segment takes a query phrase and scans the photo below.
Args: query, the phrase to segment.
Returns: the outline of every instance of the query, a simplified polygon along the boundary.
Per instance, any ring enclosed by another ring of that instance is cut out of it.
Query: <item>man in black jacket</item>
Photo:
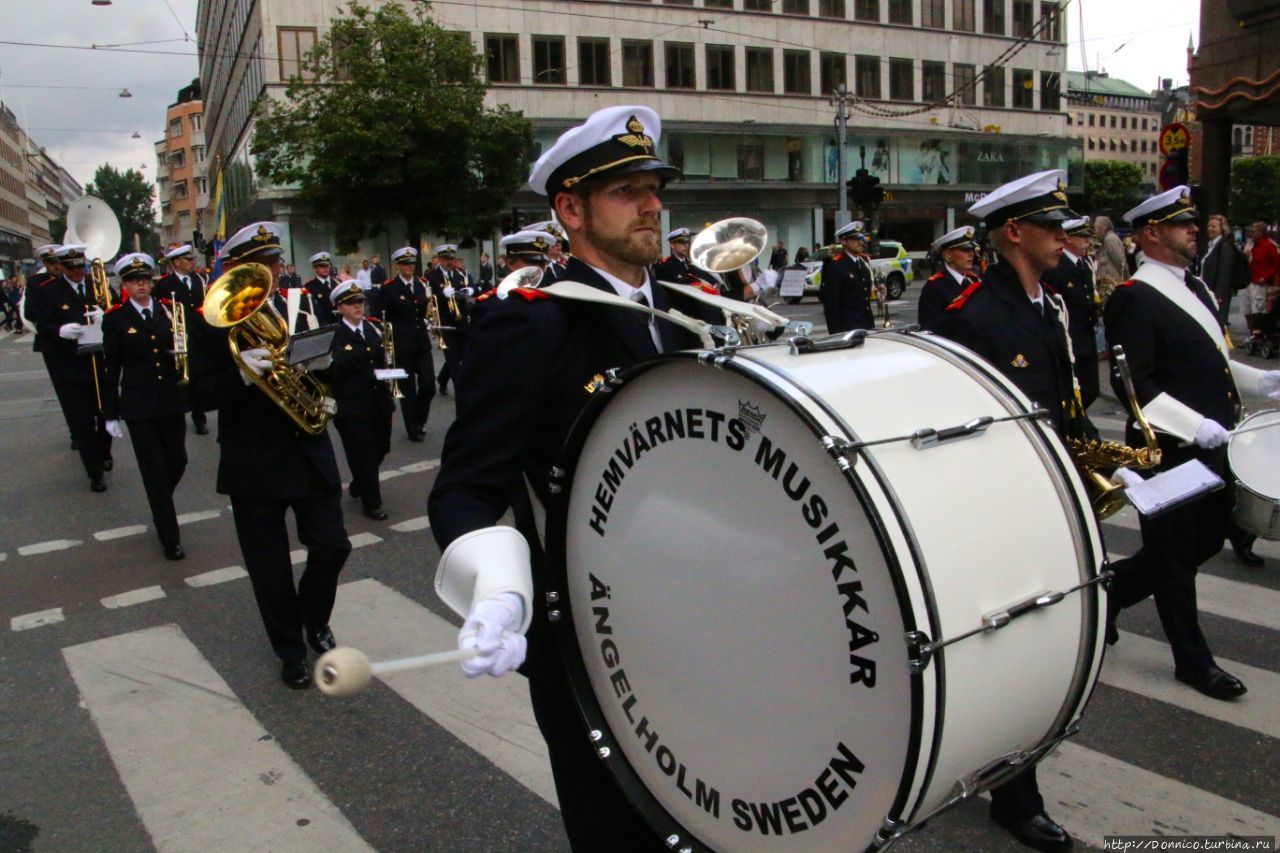
[[[485,543],[510,533],[495,526],[510,507],[532,554],[532,567],[514,560],[489,563],[497,575],[522,579],[503,590],[486,580],[494,594],[474,603],[459,639],[461,647],[478,649],[481,656],[462,664],[468,674],[502,675],[523,661],[526,643],[520,632],[532,621],[525,667],[535,715],[548,746],[563,819],[574,850],[661,849],[662,843],[636,812],[599,759],[582,724],[551,637],[545,598],[530,591],[543,583],[544,556],[525,483],[527,479],[540,501],[548,494],[548,474],[571,425],[594,388],[593,378],[610,368],[629,365],[650,355],[701,345],[696,336],[637,311],[557,298],[537,290],[516,290],[506,300],[490,300],[474,330],[459,385],[457,418],[450,428],[429,505],[432,528],[442,549],[469,533],[456,547],[485,549]],[[660,133],[660,119],[649,108],[622,106],[599,110],[584,124],[567,132],[535,165],[529,185],[547,197],[575,247],[561,278],[664,310],[676,303],[685,314],[701,316],[700,305],[657,284],[647,270],[660,254],[660,192],[663,182],[679,172],[653,155]]]
[[[717,276],[692,264],[690,258],[691,234],[689,229],[681,227],[670,231],[666,236],[670,249],[670,254],[655,264],[653,268],[654,274],[659,280],[685,284],[696,284],[702,281],[718,288],[722,283]]]
[[[867,237],[862,221],[854,221],[837,230],[836,237],[840,240],[843,251],[837,252],[822,263],[820,295],[828,332],[834,334],[857,329],[872,329],[875,325],[872,303],[874,298],[872,270],[864,255]]]
[[[1074,362],[1081,393],[1081,404],[1085,410],[1099,397],[1100,387],[1098,368],[1096,328],[1098,313],[1092,264],[1087,255],[1094,234],[1086,216],[1065,221],[1063,227],[1067,240],[1067,244],[1056,267],[1045,272],[1043,279],[1062,299],[1067,311],[1069,334]]]
[[[406,370],[408,377],[403,381],[402,418],[410,441],[421,442],[425,439],[425,429],[435,391],[435,374],[431,342],[426,325],[430,293],[426,280],[414,274],[418,253],[411,247],[403,247],[391,254],[398,275],[382,284],[379,297],[384,322],[391,326],[398,366]]]
[[[315,276],[303,285],[307,298],[303,298],[303,307],[314,315],[318,325],[327,325],[335,322],[335,314],[329,299],[330,292],[337,282],[332,276],[332,262],[329,252],[318,252],[311,256],[310,260]]]
[[[1132,279],[1118,286],[1105,307],[1105,327],[1109,345],[1123,345],[1131,371],[1136,395],[1145,416],[1157,431],[1163,456],[1157,473],[1195,458],[1221,477],[1228,487],[1196,498],[1152,518],[1140,517],[1143,546],[1135,556],[1111,564],[1116,574],[1109,600],[1113,613],[1152,595],[1174,657],[1174,677],[1213,699],[1234,699],[1247,691],[1243,682],[1218,667],[1199,624],[1195,584],[1198,566],[1221,549],[1228,532],[1234,499],[1226,445],[1239,417],[1242,392],[1280,397],[1280,371],[1261,371],[1230,359],[1214,301],[1204,283],[1186,270],[1196,256],[1197,215],[1185,185],[1148,199],[1125,214],[1146,259]],[[1132,418],[1125,433],[1129,443],[1139,447],[1143,442]],[[1122,394],[1120,381],[1113,371],[1112,384]]]
[[[969,347],[985,358],[1036,403],[1051,412],[1049,421],[1062,436],[1080,434],[1083,415],[1076,392],[1062,301],[1041,281],[1044,274],[1057,265],[1066,242],[1061,222],[1076,216],[1068,207],[1064,189],[1065,171],[1053,170],[1021,178],[997,188],[969,209],[969,213],[984,220],[993,248],[1000,254],[1000,261],[989,266],[982,280],[971,284],[947,308],[938,332]],[[1026,846],[1045,851],[1071,849],[1072,837],[1047,815],[1033,765],[992,790],[991,818]]]
[[[147,254],[135,253],[123,256],[114,266],[127,299],[107,312],[103,322],[104,356],[107,378],[102,391],[107,432],[117,439],[123,437],[120,420],[126,423],[153,520],[166,559],[181,560],[186,555],[181,545],[173,494],[187,466],[184,417],[187,407],[173,353],[172,304],[152,297],[154,262]],[[189,322],[201,322],[194,309],[190,309]]]
[[[932,250],[942,261],[943,267],[926,281],[920,292],[917,323],[927,331],[937,332],[947,306],[969,286],[978,280],[972,269],[976,245],[974,241],[974,227],[962,226],[944,235],[934,242]]]
[[[44,284],[50,281],[61,277],[62,269],[56,253],[62,248],[57,243],[37,247],[33,255],[44,267],[28,278],[19,307],[20,319],[24,325],[29,324],[33,327],[40,310],[39,306]],[[45,353],[49,343],[37,333],[33,337],[33,352]],[[64,418],[67,422],[68,432],[71,437],[70,446],[72,451],[79,450],[70,421],[64,410]],[[52,383],[54,373],[47,356],[44,361]]]
[[[305,661],[308,643],[318,654],[336,645],[328,624],[336,594],[338,576],[351,549],[344,526],[341,505],[341,481],[328,431],[315,435],[304,432],[254,380],[275,367],[267,349],[255,347],[241,352],[240,363],[233,359],[228,346],[228,331],[205,322],[189,324],[192,352],[190,392],[193,402],[208,411],[217,410],[220,454],[216,489],[229,496],[239,544],[271,645],[283,664],[281,674],[285,685],[302,690],[312,683]],[[248,263],[265,264],[272,272],[268,290],[273,290],[283,267],[280,245],[281,229],[275,222],[252,223],[229,238],[220,253],[227,270]],[[286,513],[292,508],[300,540],[308,552],[304,570],[295,588]]]
[[[153,295],[158,299],[181,302],[186,310],[188,319],[194,321],[197,317],[203,302],[208,282],[195,267],[194,249],[189,245],[183,245],[166,252],[164,257],[171,262],[172,271],[155,282]],[[197,435],[206,435],[208,431],[206,413],[197,409],[191,409],[191,418]]]
[[[427,274],[426,281],[435,297],[442,325],[450,328],[441,330],[443,364],[437,377],[440,393],[446,394],[449,381],[460,375],[460,365],[466,346],[469,325],[468,294],[462,291],[466,286],[466,275],[455,267],[457,245],[448,243],[437,246],[435,256],[438,263]]]
[[[336,285],[331,293],[331,300],[340,317],[333,342],[333,377],[332,394],[337,404],[334,423],[340,435],[352,477],[349,494],[362,501],[364,515],[372,520],[383,521],[389,517],[383,508],[379,479],[379,467],[389,451],[392,418],[395,409],[390,386],[374,373],[386,366],[381,324],[365,317],[366,300],[364,292],[354,279]]]

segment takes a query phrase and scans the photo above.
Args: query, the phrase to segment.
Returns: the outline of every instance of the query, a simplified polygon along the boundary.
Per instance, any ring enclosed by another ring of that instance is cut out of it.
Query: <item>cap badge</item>
[[[547,241],[543,237],[539,237],[534,240],[532,245],[539,251],[545,251],[549,245]]]
[[[975,233],[974,228],[968,226],[965,230],[964,235],[966,239],[972,239]]]
[[[263,225],[260,224],[253,238],[256,241],[263,242],[271,239],[271,232]]]
[[[653,139],[646,134],[643,124],[633,115],[629,119],[627,123],[627,133],[614,137],[617,141],[630,147],[643,149],[647,153],[651,153],[653,146]]]

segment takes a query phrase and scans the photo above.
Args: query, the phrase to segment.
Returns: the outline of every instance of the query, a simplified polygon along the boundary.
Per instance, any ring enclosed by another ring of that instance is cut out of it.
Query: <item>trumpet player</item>
[[[208,283],[202,273],[195,269],[195,257],[193,247],[188,244],[170,249],[164,256],[171,264],[172,271],[155,282],[153,294],[156,299],[181,302],[188,313],[188,319],[195,319],[203,302],[206,288]],[[206,413],[193,408],[191,412],[191,418],[197,435],[206,435],[208,431]]]
[[[366,296],[356,279],[337,283],[331,293],[331,300],[341,319],[333,341],[333,381],[331,392],[337,403],[335,422],[353,478],[348,490],[351,497],[361,500],[365,518],[383,522],[389,517],[383,508],[379,480],[379,467],[389,451],[394,404],[389,384],[374,373],[386,363],[380,323],[365,316]]]
[[[469,314],[465,291],[466,279],[455,267],[457,246],[453,244],[442,244],[437,247],[435,258],[440,262],[427,275],[426,280],[436,301],[442,325],[452,328],[441,330],[443,344],[442,349],[445,363],[442,367],[437,378],[440,393],[446,394],[449,380],[459,375],[469,322]]]
[[[865,257],[867,237],[862,221],[854,221],[837,230],[836,235],[843,248],[822,263],[820,296],[828,332],[834,334],[857,329],[872,329],[875,325],[872,305],[874,288],[872,271]]]
[[[384,321],[392,324],[394,346],[399,366],[407,372],[407,378],[402,380],[404,396],[401,400],[401,411],[404,425],[410,441],[421,442],[425,439],[425,429],[435,391],[435,374],[431,343],[427,329],[427,322],[431,293],[425,280],[415,275],[418,251],[411,247],[404,247],[393,252],[392,259],[398,274],[381,285],[380,298]]]
[[[103,405],[107,433],[116,438],[123,438],[122,419],[127,426],[157,534],[167,560],[184,559],[173,496],[188,463],[185,448],[185,395],[179,384],[181,377],[175,357],[174,303],[153,297],[155,261],[144,253],[124,255],[114,266],[127,300],[107,311],[103,321],[104,357],[107,378],[103,388]],[[194,311],[183,304],[182,311]]]
[[[1076,371],[1081,390],[1082,404],[1086,410],[1100,394],[1096,330],[1098,315],[1093,268],[1088,256],[1093,238],[1093,231],[1087,216],[1063,222],[1067,243],[1057,266],[1045,273],[1045,281],[1056,290],[1065,302],[1069,317],[1069,331]]]
[[[37,300],[28,295],[27,316],[35,325],[37,334],[36,346],[43,354],[55,391],[93,492],[105,492],[107,487],[103,471],[111,470],[111,437],[106,431],[99,398],[105,380],[100,360],[87,353],[80,352],[78,341],[85,333],[89,319],[98,309],[91,284],[86,280],[86,247],[77,243],[60,246],[56,257],[62,268],[62,275],[47,280],[40,286]]]
[[[315,276],[304,284],[304,299],[308,304],[306,308],[315,318],[319,325],[327,325],[335,322],[336,317],[335,310],[331,301],[331,292],[338,282],[332,275],[332,261],[330,253],[322,251],[311,255],[310,260]]]
[[[704,282],[718,288],[721,284],[719,277],[712,273],[694,266],[690,259],[691,233],[688,228],[681,227],[672,230],[666,236],[670,251],[669,255],[654,265],[654,273],[659,280],[687,284],[694,284]]]

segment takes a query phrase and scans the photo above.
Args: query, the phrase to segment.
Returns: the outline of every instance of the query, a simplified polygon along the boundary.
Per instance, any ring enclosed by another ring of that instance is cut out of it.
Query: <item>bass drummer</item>
[[[570,427],[604,372],[660,353],[700,347],[699,338],[684,329],[638,311],[580,301],[568,302],[542,290],[516,289],[504,300],[490,300],[472,335],[457,386],[457,416],[446,436],[439,475],[428,501],[431,526],[441,548],[464,563],[469,558],[483,567],[475,585],[491,592],[473,603],[458,639],[460,648],[478,648],[479,655],[461,664],[468,676],[500,676],[518,667],[528,678],[534,714],[547,744],[565,829],[574,850],[663,849],[663,844],[627,800],[590,743],[550,634],[545,597],[529,590],[542,590],[545,561],[525,480],[541,500],[547,493],[547,477]],[[673,306],[693,318],[721,314],[657,284],[648,271],[661,253],[660,192],[680,172],[655,155],[662,127],[656,112],[641,106],[613,106],[595,112],[584,123],[565,132],[535,164],[529,182],[534,191],[547,196],[574,249],[558,278],[666,311]],[[495,543],[507,541],[510,530],[494,527],[509,508],[531,551],[532,566],[509,555],[494,556]],[[527,646],[520,631],[532,621]]]
[[[1076,434],[1087,422],[1079,405],[1068,343],[1066,309],[1061,299],[1041,282],[1045,272],[1056,267],[1066,244],[1063,222],[1076,216],[1067,206],[1062,170],[1050,170],[1021,178],[999,187],[968,209],[970,214],[983,220],[999,262],[989,265],[982,279],[971,283],[946,307],[937,332],[969,347],[992,363],[1032,400],[1050,411],[1049,421],[1061,435]],[[1041,851],[1070,850],[1072,837],[1046,813],[1033,765],[992,790],[991,818],[1026,846]]]

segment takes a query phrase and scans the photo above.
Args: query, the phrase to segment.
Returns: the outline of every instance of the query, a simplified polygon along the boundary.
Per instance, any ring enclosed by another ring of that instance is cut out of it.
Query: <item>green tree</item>
[[[1084,208],[1091,215],[1107,215],[1115,219],[1140,201],[1143,195],[1144,172],[1140,165],[1121,161],[1099,160],[1085,163]]]
[[[133,251],[135,234],[142,251],[153,252],[158,244],[157,228],[153,206],[154,190],[139,170],[131,169],[121,172],[106,163],[97,168],[93,180],[85,188],[85,193],[102,199],[120,221],[122,236],[120,251],[127,252]]]
[[[403,217],[409,243],[415,246],[423,230],[459,237],[492,231],[508,198],[525,182],[533,128],[523,115],[506,107],[485,108],[481,58],[464,35],[437,26],[422,4],[409,11],[399,4],[385,4],[376,9],[352,1],[346,16],[334,19],[329,32],[302,64],[312,79],[292,78],[283,99],[262,102],[252,145],[260,173],[274,183],[296,185],[318,216],[334,224],[337,250],[349,252],[360,238],[383,231],[388,221]]]
[[[1280,217],[1280,157],[1274,156],[1239,157],[1232,162],[1229,195],[1229,221],[1244,225],[1257,221],[1271,222]]]

